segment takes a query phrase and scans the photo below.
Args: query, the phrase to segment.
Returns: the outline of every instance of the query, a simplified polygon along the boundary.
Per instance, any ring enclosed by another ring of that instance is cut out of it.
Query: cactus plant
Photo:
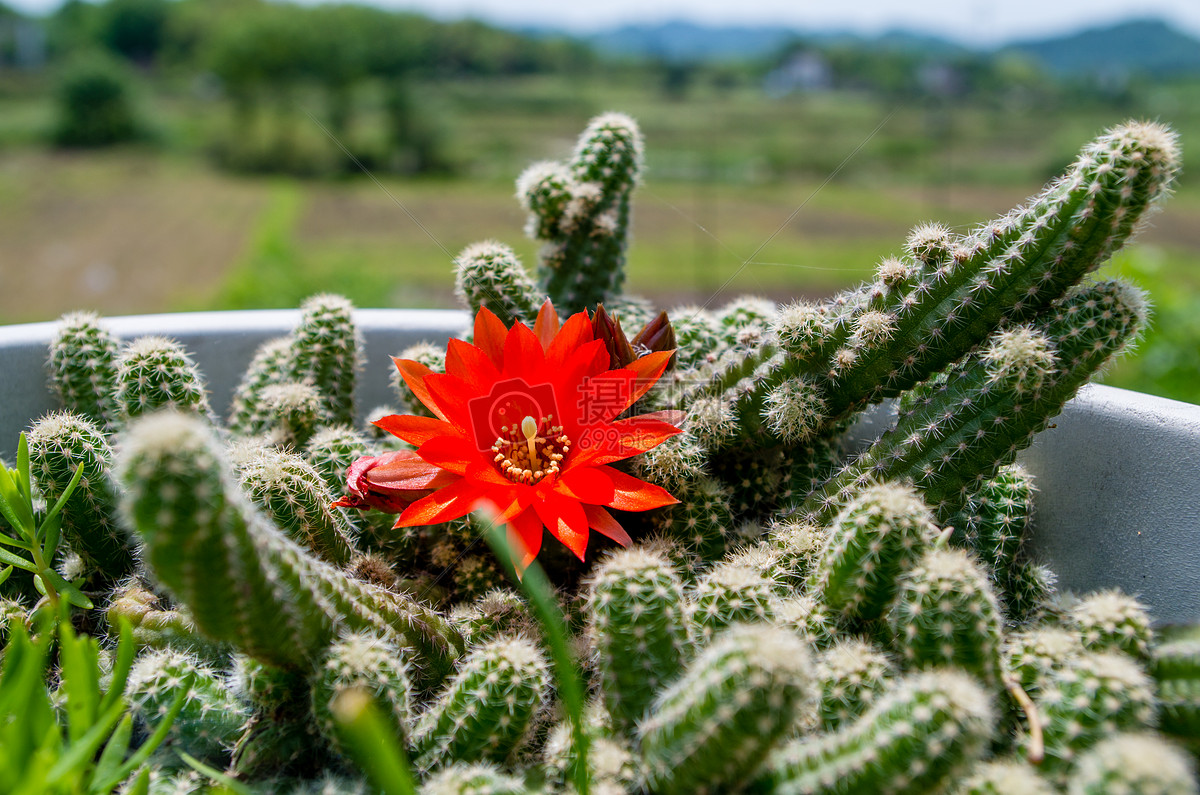
[[[237,391],[225,430],[215,425],[196,369],[177,344],[150,337],[118,352],[94,316],[65,320],[48,363],[63,399],[97,423],[59,414],[42,421],[0,481],[0,582],[15,559],[66,599],[0,602],[0,638],[13,648],[0,671],[0,695],[24,667],[55,606],[76,623],[123,639],[112,652],[96,652],[94,683],[111,689],[113,739],[94,764],[111,767],[134,725],[117,693],[143,725],[178,706],[172,744],[229,787],[285,793],[392,791],[439,793],[927,792],[987,793],[1196,791],[1195,771],[1150,725],[1194,751],[1200,726],[1194,640],[1159,641],[1144,606],[1119,593],[1055,594],[1053,574],[1022,549],[1038,485],[1012,461],[1085,381],[1132,340],[1146,319],[1142,295],[1119,281],[1082,282],[1166,192],[1179,163],[1173,134],[1154,124],[1124,124],[1089,145],[1069,172],[1013,213],[961,235],[938,223],[921,224],[867,285],[823,301],[782,305],[749,296],[717,308],[656,313],[649,301],[620,294],[642,140],[629,118],[609,113],[590,124],[570,162],[534,166],[518,182],[533,236],[545,242],[535,284],[508,248],[494,241],[467,247],[456,260],[458,294],[477,315],[473,347],[514,377],[554,344],[564,389],[587,360],[641,380],[609,420],[632,450],[577,448],[552,478],[563,492],[527,491],[475,453],[461,409],[484,362],[466,363],[468,345],[417,345],[403,352],[393,382],[410,418],[372,409],[367,434],[355,429],[354,392],[362,345],[349,301],[332,295],[307,300],[294,332],[261,347]],[[522,545],[550,533],[575,545],[539,553],[544,569],[518,553],[524,595],[503,587],[511,557],[477,544],[485,529],[517,517]],[[203,791],[198,773],[180,773],[174,754],[126,760],[125,792]],[[847,430],[863,407],[896,396],[899,415],[880,438],[853,455]],[[446,473],[498,498],[494,524],[428,487]],[[88,566],[97,571],[106,623],[71,579]],[[654,511],[629,500],[631,472],[658,488]],[[622,531],[608,511],[558,515],[552,498],[621,511]],[[103,421],[120,423],[112,489]],[[587,539],[592,529],[622,549],[603,557]],[[66,693],[65,726],[88,707]],[[60,531],[78,554],[54,558]],[[658,446],[628,432],[641,421]],[[48,701],[37,720],[57,720]]]

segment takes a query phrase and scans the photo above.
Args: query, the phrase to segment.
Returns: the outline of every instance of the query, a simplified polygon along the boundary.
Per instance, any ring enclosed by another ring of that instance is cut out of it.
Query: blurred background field
[[[637,117],[647,141],[647,170],[636,197],[629,288],[668,308],[684,304],[719,305],[746,291],[780,300],[827,295],[866,278],[881,257],[898,252],[909,227],[933,219],[964,230],[1014,206],[1067,165],[1084,141],[1130,116],[1170,122],[1181,135],[1186,164],[1200,149],[1200,42],[1160,22],[1141,21],[982,51],[912,34],[863,37],[672,25],[571,37],[549,30],[506,30],[474,21],[447,22],[365,6],[300,6],[244,0],[110,0],[71,3],[35,16],[0,6],[0,323],[49,320],[78,307],[108,314],[292,306],[315,291],[340,291],[362,307],[455,306],[451,260],[468,243],[492,237],[513,245],[531,269],[538,256],[513,193],[514,178],[532,161],[566,156],[590,116],[610,109]],[[1107,382],[1200,403],[1200,180],[1185,170],[1175,195],[1133,245],[1103,272],[1127,275],[1149,291],[1157,308],[1156,324],[1137,352],[1108,376]]]

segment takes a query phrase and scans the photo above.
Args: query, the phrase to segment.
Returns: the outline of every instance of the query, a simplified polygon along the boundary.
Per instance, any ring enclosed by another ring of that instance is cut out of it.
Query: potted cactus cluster
[[[1180,161],[1174,134],[1155,123],[1125,123],[1086,145],[1070,170],[1021,207],[965,234],[924,223],[866,284],[827,300],[778,305],[757,298],[663,312],[622,292],[632,193],[642,160],[642,140],[631,118],[611,113],[592,120],[569,162],[533,165],[517,182],[532,236],[545,242],[535,276],[500,242],[474,244],[456,258],[456,285],[470,315],[431,315],[440,325],[426,342],[364,355],[364,331],[377,349],[389,319],[319,295],[285,318],[290,329],[260,346],[219,412],[187,345],[162,335],[114,335],[129,327],[80,313],[62,319],[38,355],[63,406],[32,421],[0,473],[0,769],[6,793],[249,793],[1195,793],[1200,731],[1200,638],[1161,620],[1188,618],[1191,606],[1147,605],[1120,589],[1068,590],[1029,545],[1041,483],[1017,458],[1097,371],[1129,345],[1146,323],[1147,302],[1134,286],[1092,276],[1168,192]],[[367,408],[361,372],[390,392],[390,406]]]

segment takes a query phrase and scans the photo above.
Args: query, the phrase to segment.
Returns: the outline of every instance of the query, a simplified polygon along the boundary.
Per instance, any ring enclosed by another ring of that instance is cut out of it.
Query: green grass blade
[[[386,795],[414,795],[416,790],[406,752],[396,739],[393,729],[380,713],[368,694],[359,689],[351,689],[340,694],[331,706],[342,742],[374,785]]]

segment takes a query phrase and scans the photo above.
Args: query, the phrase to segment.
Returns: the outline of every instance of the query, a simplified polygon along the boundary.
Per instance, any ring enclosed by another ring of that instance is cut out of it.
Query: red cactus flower
[[[454,338],[448,342],[445,373],[436,373],[415,361],[394,359],[407,385],[436,418],[394,414],[376,421],[377,426],[418,447],[414,456],[351,469],[351,491],[378,508],[392,500],[393,510],[402,509],[395,527],[429,525],[460,517],[479,507],[490,507],[505,526],[522,571],[540,550],[544,529],[583,559],[591,529],[625,546],[632,540],[608,509],[643,511],[678,502],[663,489],[614,468],[611,464],[649,450],[678,432],[679,412],[662,412],[617,419],[659,379],[671,356],[671,351],[651,353],[614,370],[604,342],[593,337],[593,326],[586,313],[578,313],[561,324],[549,300],[543,306],[532,329],[518,322],[510,330],[486,307],[475,316],[474,345]]]

